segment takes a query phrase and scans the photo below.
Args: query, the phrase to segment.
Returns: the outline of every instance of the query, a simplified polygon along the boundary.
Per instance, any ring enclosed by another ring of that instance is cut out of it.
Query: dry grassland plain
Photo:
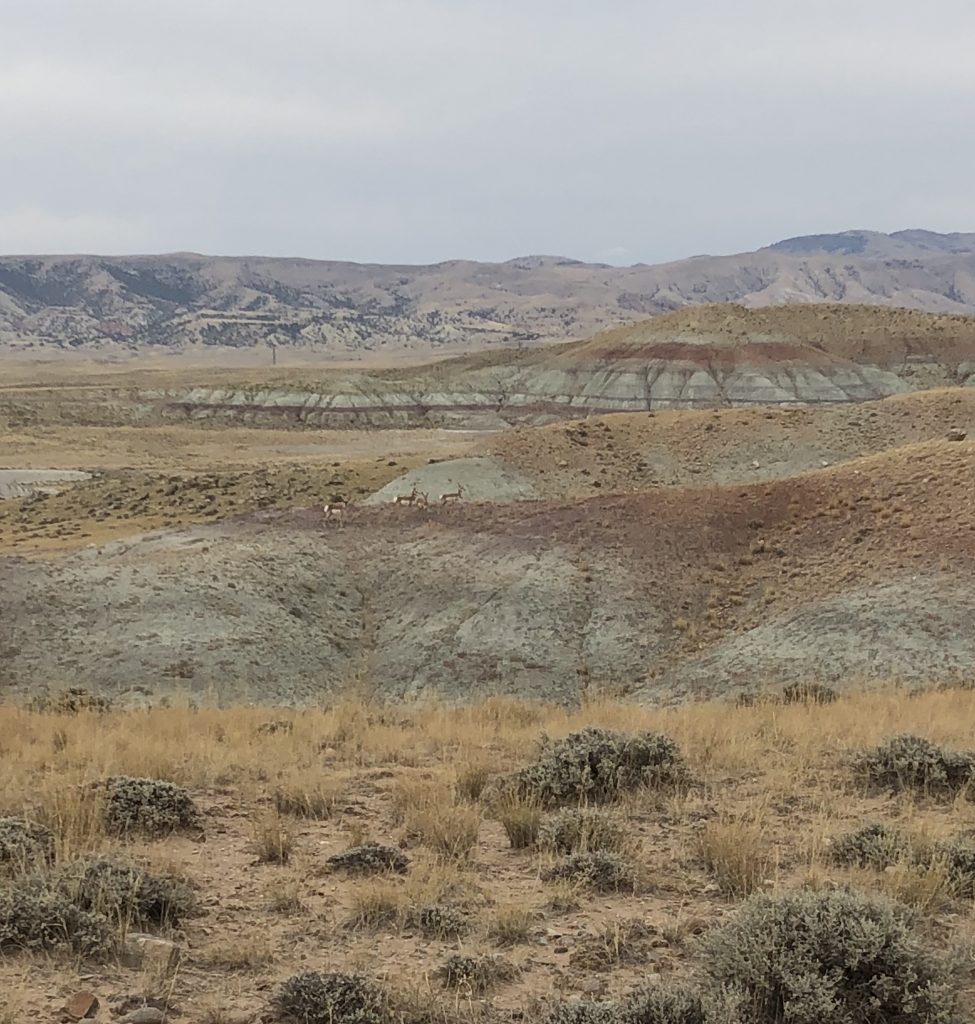
[[[831,704],[699,704],[658,712],[616,703],[595,703],[573,711],[494,697],[471,707],[387,707],[355,693],[319,711],[172,707],[142,711],[69,714],[0,707],[0,814],[26,817],[52,830],[55,863],[20,865],[28,873],[54,872],[80,857],[109,856],[189,883],[196,908],[180,920],[149,929],[178,944],[181,959],[126,968],[114,957],[5,949],[0,964],[0,1021],[51,1020],[70,993],[87,987],[103,1002],[129,993],[170,1006],[170,1019],[220,1023],[264,1020],[278,985],[291,976],[308,970],[362,973],[396,995],[403,1020],[542,1019],[564,999],[617,997],[643,982],[694,977],[699,968],[698,937],[732,919],[741,900],[756,890],[776,895],[801,887],[821,892],[850,885],[912,906],[922,943],[939,951],[974,940],[971,891],[958,888],[940,862],[899,861],[885,870],[837,866],[830,856],[832,839],[872,822],[901,830],[917,844],[938,843],[975,830],[975,808],[967,788],[947,799],[936,794],[872,792],[851,775],[850,756],[900,733],[917,733],[951,749],[975,748],[975,692],[947,689],[909,696],[902,692],[859,692]],[[549,812],[497,802],[490,797],[498,766],[516,769],[535,759],[541,734],[557,738],[593,725],[625,731],[652,730],[673,738],[686,762],[688,778],[679,785],[635,788],[600,808],[610,854],[626,867],[627,891],[593,891],[584,883],[545,880],[558,855],[530,840]],[[192,830],[152,839],[125,837],[106,827],[89,784],[119,775],[166,780],[186,789],[201,814]],[[406,869],[366,874],[329,870],[328,857],[370,841],[391,846],[408,858]],[[483,986],[445,987],[437,971],[458,951],[511,967]],[[958,980],[966,1013],[975,1012],[971,977]],[[116,934],[134,925],[121,919]]]

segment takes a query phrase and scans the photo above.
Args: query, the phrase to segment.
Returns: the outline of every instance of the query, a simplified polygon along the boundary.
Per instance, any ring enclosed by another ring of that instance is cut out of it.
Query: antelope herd
[[[339,526],[344,522],[349,509],[349,503],[344,497],[336,495],[323,506],[324,522],[335,521]],[[430,509],[429,494],[426,492],[419,492],[415,483],[408,494],[401,494],[394,497],[392,504],[398,507],[403,506]],[[458,483],[456,490],[445,492],[439,495],[436,504],[442,507],[454,503],[461,503],[465,488]]]

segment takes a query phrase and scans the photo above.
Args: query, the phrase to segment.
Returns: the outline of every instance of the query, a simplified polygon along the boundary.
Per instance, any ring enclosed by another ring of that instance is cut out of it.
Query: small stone
[[[162,1024],[165,1020],[166,1015],[164,1011],[155,1007],[144,1006],[129,1013],[118,1019],[117,1024]]]
[[[952,428],[945,434],[947,441],[958,442],[966,440],[967,436],[967,432],[960,428]]]
[[[161,967],[167,971],[175,969],[180,958],[180,947],[174,942],[144,933],[132,932],[126,936],[119,959],[123,966],[139,970],[150,963]]]
[[[90,990],[80,990],[72,995],[61,1009],[61,1020],[67,1022],[76,1022],[95,1016],[99,1008],[99,1000]]]
[[[562,945],[554,947],[553,952],[556,954],[564,954],[569,952],[569,948],[565,945]]]

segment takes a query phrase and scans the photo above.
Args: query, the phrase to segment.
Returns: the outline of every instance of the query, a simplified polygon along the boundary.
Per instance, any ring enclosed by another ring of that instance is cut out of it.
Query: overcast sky
[[[0,18],[0,252],[128,252],[186,251],[425,263],[454,257],[500,260],[532,252],[617,263],[656,262],[694,254],[745,251],[791,235],[853,228],[975,230],[975,5],[969,0],[601,0],[2,0]]]

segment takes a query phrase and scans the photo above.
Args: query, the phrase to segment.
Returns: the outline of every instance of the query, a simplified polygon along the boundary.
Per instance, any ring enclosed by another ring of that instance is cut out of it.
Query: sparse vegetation
[[[472,802],[479,801],[493,774],[489,767],[483,764],[467,764],[459,771],[455,783],[455,792],[460,799]]]
[[[351,904],[346,923],[350,929],[373,929],[397,927],[406,914],[406,897],[402,889],[387,879],[379,878],[369,880],[356,887],[351,896]]]
[[[43,825],[21,818],[0,818],[0,869],[19,873],[34,869],[53,860],[55,852],[54,834]]]
[[[571,965],[590,971],[608,971],[627,965],[644,963],[658,936],[658,930],[640,919],[617,919],[607,923],[599,932],[580,943],[571,954]]]
[[[567,808],[545,817],[538,828],[538,844],[542,849],[563,854],[596,852],[596,851],[624,853],[632,846],[632,840],[627,834],[622,822],[605,810],[586,808]]]
[[[721,892],[727,896],[741,898],[755,891],[769,875],[772,864],[772,857],[766,837],[759,825],[747,820],[705,822],[697,836],[697,851],[705,867],[713,877]]]
[[[515,783],[522,795],[536,800],[545,807],[556,807],[568,804],[600,803],[614,800],[624,793],[641,787],[673,785],[687,781],[686,764],[675,742],[665,735],[649,732],[629,734],[591,726],[557,741],[544,740],[538,760],[516,774]]]
[[[636,887],[636,876],[632,865],[614,854],[598,851],[591,853],[577,853],[564,858],[552,866],[541,871],[543,881],[562,880],[602,893],[619,892],[632,892]]]
[[[502,957],[495,955],[473,955],[458,953],[449,956],[438,971],[438,977],[446,987],[460,989],[476,994],[484,993],[502,984],[513,980],[518,974],[517,968]]]
[[[121,928],[140,928],[176,925],[195,911],[196,899],[192,889],[187,883],[171,874],[156,873],[129,861],[106,856],[76,860],[60,866],[47,879],[47,884],[66,895],[78,908],[102,915]]]
[[[532,708],[521,718],[513,702],[466,708],[328,708],[297,717],[292,732],[255,733],[268,714],[257,709],[172,709],[99,717],[101,733],[93,738],[88,717],[0,711],[25,743],[7,744],[5,812],[47,830],[44,856],[0,882],[5,939],[0,978],[14,984],[28,965],[52,991],[67,954],[112,958],[123,932],[148,931],[186,945],[183,968],[174,976],[166,960],[146,959],[138,984],[153,992],[215,993],[219,972],[235,972],[229,1014],[308,949],[318,950],[337,971],[387,973],[386,955],[394,965],[383,1023],[437,1024],[500,987],[475,992],[476,978],[433,996],[428,987],[448,952],[490,961],[495,950],[523,966],[523,983],[509,995],[531,1020],[546,1018],[556,984],[571,998],[623,992],[659,972],[649,991],[663,993],[670,970],[691,981],[674,986],[689,1014],[702,1007],[707,1024],[752,1024],[750,996],[724,993],[701,946],[717,928],[739,918],[727,900],[774,879],[776,889],[802,885],[819,897],[847,884],[913,907],[933,957],[975,936],[963,903],[975,889],[963,789],[955,808],[902,791],[879,803],[869,787],[850,787],[849,765],[836,749],[869,749],[921,719],[944,748],[964,749],[974,692],[955,688],[911,698],[895,693],[852,694],[833,705],[777,705],[738,714],[717,703],[654,711],[606,702],[579,710]],[[532,854],[513,852],[497,819],[503,807],[484,791],[476,804],[457,792],[458,764],[484,763],[483,750],[501,765],[532,763],[538,729],[571,736],[587,721],[673,735],[700,785],[628,790],[612,803],[531,809]],[[187,842],[186,836],[120,835],[104,828],[100,788],[90,789],[86,780],[103,776],[176,779],[194,799],[205,793],[210,843]],[[299,785],[309,763],[308,783],[340,786],[346,807],[341,817],[300,819],[275,812],[274,795],[282,780]],[[493,818],[481,828],[475,856],[452,856],[417,827],[441,811],[478,820],[482,809]],[[395,854],[375,872],[321,871],[330,853],[350,843],[373,849],[384,841]],[[557,1012],[608,1014],[611,1024],[648,1024],[624,997]],[[320,755],[316,748],[335,720],[351,725],[348,746]],[[271,857],[261,869],[252,833],[266,830]],[[880,817],[886,829],[844,832],[840,822],[868,822]],[[43,962],[18,955],[21,950],[52,950]],[[405,1009],[395,1001],[410,985],[417,989]],[[661,899],[632,901],[651,884]],[[282,829],[290,866],[278,864]],[[225,938],[221,922],[231,918],[242,923]],[[31,979],[31,1007],[43,1000]]]
[[[408,914],[407,923],[428,938],[443,940],[458,938],[466,933],[470,927],[469,917],[459,907],[435,904],[412,909]]]
[[[448,805],[440,807],[426,807],[413,811],[404,822],[408,834],[447,860],[464,860],[471,857],[477,844],[481,819],[479,811],[472,805]]]
[[[295,835],[290,825],[277,814],[267,814],[255,821],[252,829],[250,848],[256,857],[259,864],[288,864],[294,852],[296,843]]]
[[[871,823],[851,832],[835,837],[829,847],[829,857],[836,864],[883,870],[905,859],[909,855],[910,845],[908,839],[900,830],[880,823]]]
[[[372,842],[353,847],[329,857],[326,863],[331,870],[360,875],[380,872],[405,873],[409,866],[409,858],[398,848]]]
[[[95,786],[102,791],[102,810],[106,830],[117,835],[126,835],[137,832],[156,837],[182,830],[200,830],[202,818],[188,791],[170,782],[156,779],[119,776],[108,778]]]
[[[273,1005],[281,1019],[289,1024],[386,1024],[388,1003],[386,995],[374,984],[361,976],[352,974],[309,972],[291,977],[274,994]]]
[[[286,815],[318,821],[328,820],[335,814],[342,797],[342,790],[338,784],[322,779],[309,778],[309,772],[296,773],[293,779],[279,783],[274,792],[274,805],[278,815]]]
[[[788,684],[782,691],[782,701],[786,704],[831,704],[839,699],[839,694],[835,689],[820,683],[812,682]]]
[[[853,770],[856,778],[867,787],[897,791],[914,790],[933,796],[950,797],[962,792],[967,792],[975,778],[975,753],[949,750],[921,737],[910,735],[900,735],[888,740],[875,748],[856,755],[853,759]]]
[[[756,1024],[820,1024],[824,1021],[920,1024],[955,1021],[956,992],[947,962],[924,946],[924,941],[912,931],[907,913],[895,905],[845,890],[819,892],[795,891],[776,898],[756,894],[743,904],[732,922],[707,934],[701,942],[704,967],[714,983],[742,993],[747,1020]]]
[[[515,905],[509,905],[498,908],[489,922],[487,929],[487,936],[490,941],[499,946],[513,946],[528,942],[538,916],[530,909]]]
[[[526,849],[536,844],[543,815],[538,803],[532,799],[525,799],[514,794],[509,794],[503,798],[494,811],[495,816],[501,823],[512,849]]]

